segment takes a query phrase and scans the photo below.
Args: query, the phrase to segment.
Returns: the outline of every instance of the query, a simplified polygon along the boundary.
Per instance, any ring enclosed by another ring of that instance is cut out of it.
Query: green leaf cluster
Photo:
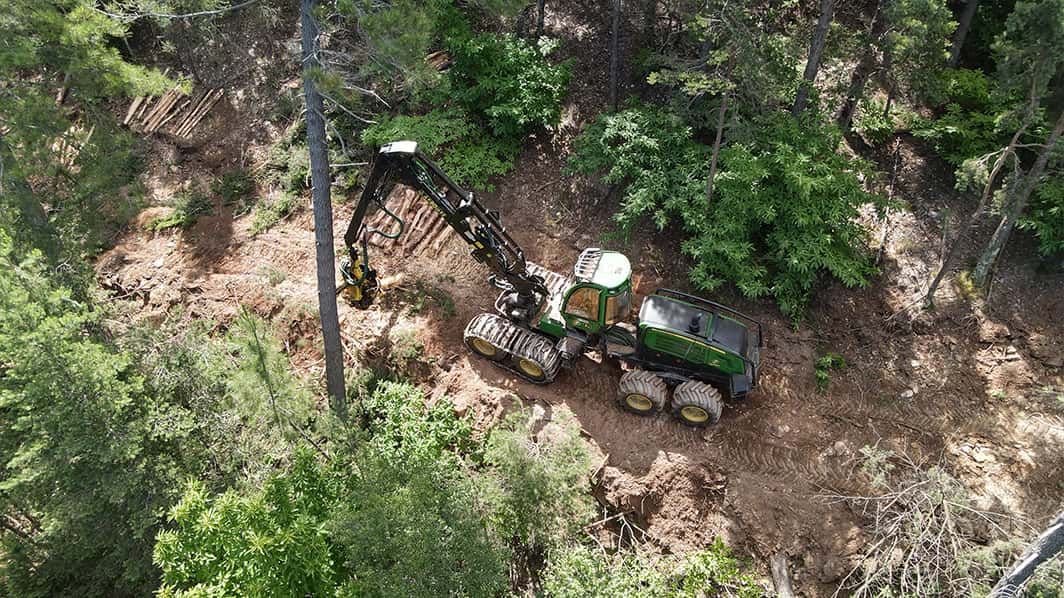
[[[108,236],[138,208],[131,184],[137,170],[132,137],[118,130],[104,101],[116,95],[137,95],[160,92],[174,84],[155,70],[125,62],[116,43],[129,35],[128,27],[96,11],[96,3],[88,0],[63,0],[45,3],[21,0],[5,3],[0,19],[7,41],[0,45],[0,77],[4,82],[0,103],[0,201],[0,224],[15,240],[19,249],[39,248],[55,263],[99,250],[109,241]],[[63,104],[56,103],[56,89],[64,89]]]
[[[459,184],[477,189],[493,189],[488,179],[509,172],[525,135],[540,127],[556,125],[560,118],[561,103],[566,92],[571,70],[570,62],[553,65],[546,57],[555,45],[544,39],[537,45],[513,36],[487,33],[471,35],[468,25],[456,10],[442,11],[437,28],[451,32],[446,38],[453,62],[443,81],[428,95],[445,106],[423,114],[386,117],[362,130],[362,142],[375,148],[391,141],[406,139],[417,141],[422,151],[438,159],[440,166]]]
[[[557,548],[594,515],[588,476],[590,465],[587,449],[579,434],[579,428],[568,414],[562,413],[538,432],[533,429],[534,419],[529,419],[527,413],[516,412],[492,431],[486,443],[485,459],[494,474],[484,478],[485,493],[494,505],[493,523],[500,536],[526,554],[535,554]]]
[[[469,112],[483,117],[496,137],[504,139],[520,138],[535,128],[555,125],[559,122],[561,102],[565,95],[571,73],[571,61],[553,65],[545,57],[551,45],[543,44],[537,47],[525,40],[513,36],[484,33],[451,42],[449,49],[454,60],[448,75],[456,102]]]
[[[938,115],[931,118],[917,117],[912,120],[912,131],[914,135],[930,143],[933,149],[944,159],[955,166],[959,166],[966,160],[997,149],[1007,141],[1007,126],[1011,123],[1007,117],[1007,104],[994,95],[995,85],[981,70],[957,69],[944,72],[942,82],[944,102],[937,107]]]
[[[1058,268],[1064,268],[1064,177],[1059,175],[1043,179],[1034,190],[1032,199],[1026,215],[1020,220],[1019,227],[1031,231],[1037,238],[1040,252],[1044,257],[1057,259]]]
[[[277,191],[269,196],[263,201],[256,204],[250,230],[252,235],[257,235],[268,230],[292,213],[298,205],[296,196],[286,191]]]
[[[639,596],[649,598],[691,598],[708,595],[724,595],[752,598],[763,596],[763,590],[744,564],[734,557],[728,547],[718,538],[708,548],[691,553],[684,557],[662,557],[640,550],[628,550],[610,554],[581,545],[574,545],[553,555],[543,576],[544,595],[551,598]]]
[[[165,216],[154,219],[148,224],[148,228],[156,231],[176,227],[186,229],[194,225],[200,216],[212,214],[213,210],[213,203],[207,194],[197,190],[186,190],[177,194],[174,200],[173,211]]]
[[[181,501],[170,510],[171,528],[159,534],[154,559],[164,572],[163,596],[323,595],[354,596],[496,596],[508,587],[507,563],[516,555],[542,550],[549,539],[552,547],[589,516],[588,455],[575,424],[565,419],[550,423],[533,441],[526,414],[519,414],[491,433],[483,453],[473,439],[468,420],[456,416],[453,405],[446,399],[427,405],[422,392],[408,383],[369,379],[352,414],[360,430],[328,456],[305,449],[297,451],[292,462],[256,488],[213,495],[199,482],[188,486]]]
[[[859,177],[866,165],[836,153],[839,135],[812,118],[794,119],[785,114],[768,115],[755,121],[721,152],[713,204],[705,205],[710,149],[695,139],[690,128],[679,117],[655,108],[642,106],[598,118],[576,141],[570,168],[583,173],[602,173],[605,181],[625,186],[621,207],[614,218],[628,231],[649,219],[659,230],[678,224],[686,235],[681,249],[694,261],[689,277],[698,288],[711,291],[728,281],[749,297],[773,296],[788,317],[800,318],[817,282],[826,274],[849,286],[865,286],[875,271],[867,257],[865,231],[856,221],[861,206],[881,203],[882,199],[864,191]]]
[[[230,362],[249,359],[244,336],[234,333],[232,349],[208,340],[201,329],[137,326],[122,330],[120,319],[54,275],[38,251],[19,258],[8,236],[0,232],[0,425],[0,510],[9,526],[0,539],[0,594],[21,596],[90,595],[146,595],[155,589],[159,576],[149,557],[162,512],[176,499],[185,478],[196,477],[213,487],[234,485],[257,476],[263,465],[284,456],[286,442],[273,442],[259,414],[246,408],[252,401],[239,399]],[[261,404],[262,391],[255,394],[254,405]],[[291,401],[282,404],[285,410],[294,411]]]
[[[401,115],[383,119],[378,123],[365,128],[362,133],[362,142],[375,148],[395,140],[416,140],[421,150],[430,156],[436,156],[441,167],[454,180],[461,185],[477,189],[493,189],[489,182],[490,177],[504,174],[510,170],[519,148],[519,143],[496,137],[479,125],[462,109],[454,106],[434,110],[422,115]]]

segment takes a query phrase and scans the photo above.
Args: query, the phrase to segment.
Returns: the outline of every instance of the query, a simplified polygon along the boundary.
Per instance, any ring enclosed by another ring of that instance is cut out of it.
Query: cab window
[[[627,318],[629,311],[631,302],[630,297],[630,291],[626,290],[614,296],[608,297],[606,302],[605,325],[612,325]]]
[[[590,320],[597,321],[597,316],[600,292],[599,290],[591,287],[583,287],[572,292],[566,305],[564,310],[566,315],[574,316],[584,318]]]

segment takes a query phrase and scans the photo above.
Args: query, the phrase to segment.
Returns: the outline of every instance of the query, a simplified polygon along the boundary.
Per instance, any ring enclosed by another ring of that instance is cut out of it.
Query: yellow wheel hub
[[[495,346],[484,340],[479,338],[473,338],[471,343],[475,352],[489,358],[493,357],[497,354],[498,350]]]
[[[540,378],[544,375],[544,371],[542,369],[536,362],[523,358],[518,361],[517,366],[520,371],[530,377],[535,378]]]
[[[681,408],[681,415],[685,420],[696,423],[701,423],[710,419],[709,415],[705,410],[700,407],[689,405]]]
[[[637,411],[649,411],[653,409],[653,402],[647,397],[641,394],[634,393],[626,396],[625,400],[628,406]]]

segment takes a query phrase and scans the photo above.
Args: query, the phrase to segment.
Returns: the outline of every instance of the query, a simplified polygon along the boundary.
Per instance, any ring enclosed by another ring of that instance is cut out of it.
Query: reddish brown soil
[[[762,319],[766,327],[762,386],[744,403],[728,405],[721,421],[709,430],[689,429],[664,416],[645,419],[622,412],[612,404],[620,369],[585,358],[548,387],[528,385],[465,352],[461,333],[471,316],[491,309],[494,293],[460,241],[453,236],[440,251],[415,256],[395,248],[377,257],[382,275],[403,273],[405,282],[367,312],[340,307],[349,365],[385,357],[398,330],[411,330],[425,345],[423,362],[412,370],[433,397],[448,393],[482,428],[519,403],[572,411],[596,454],[597,496],[642,529],[663,550],[680,552],[704,547],[719,535],[765,569],[766,556],[781,551],[789,555],[796,586],[804,596],[830,595],[862,546],[861,519],[846,507],[823,500],[824,493],[862,491],[859,448],[876,444],[946,465],[990,507],[1040,520],[1056,510],[1064,473],[1064,421],[1059,401],[1040,391],[1044,387],[1064,388],[1064,275],[1036,273],[1029,241],[1018,237],[1005,254],[989,300],[960,298],[949,278],[942,286],[936,312],[914,309],[937,262],[942,213],[964,214],[971,204],[952,189],[948,172],[906,138],[896,196],[912,208],[891,214],[881,274],[867,290],[825,285],[814,298],[808,318],[796,331],[771,303],[751,301],[726,293],[714,297]],[[276,323],[297,368],[313,381],[321,380],[311,217],[306,208],[257,238],[249,235],[250,220],[223,209],[185,231],[146,232],[142,225],[162,208],[150,208],[96,267],[102,284],[135,303],[138,316],[157,319],[176,314],[228,323],[244,303]],[[579,58],[562,128],[530,138],[513,171],[481,198],[497,209],[531,260],[560,271],[568,270],[580,248],[601,243],[618,198],[593,182],[561,175],[565,151],[579,126],[604,108],[606,33],[575,24],[601,21],[576,14],[549,14],[548,27],[565,36],[564,51]],[[247,155],[262,155],[233,125],[258,113],[231,103],[204,122],[204,134],[181,149],[184,160],[175,167],[156,167],[147,182],[159,201],[186,178],[225,171]],[[675,233],[646,230],[628,243],[605,243],[631,256],[642,294],[664,285],[687,289],[685,260],[679,255]],[[446,291],[455,303],[453,318],[431,306],[411,315],[415,280]],[[818,393],[813,379],[814,359],[827,350],[844,356],[848,366],[833,373],[827,390]],[[336,205],[335,234],[340,238],[350,214],[350,204]],[[981,229],[966,256],[990,233]],[[227,139],[222,153],[207,139]]]

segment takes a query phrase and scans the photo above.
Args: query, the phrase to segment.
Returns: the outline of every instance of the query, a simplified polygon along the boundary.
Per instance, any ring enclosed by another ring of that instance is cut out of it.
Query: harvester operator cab
[[[595,334],[628,318],[632,308],[631,267],[628,258],[621,253],[593,248],[588,248],[581,253],[574,267],[572,283],[565,292],[561,306],[561,314],[567,328],[578,330],[587,334]]]

